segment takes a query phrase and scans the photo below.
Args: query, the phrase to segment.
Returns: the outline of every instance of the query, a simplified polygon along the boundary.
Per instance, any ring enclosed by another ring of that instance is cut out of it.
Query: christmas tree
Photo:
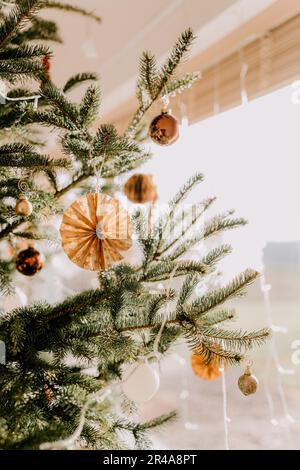
[[[176,230],[182,218],[181,203],[204,178],[201,174],[194,175],[175,196],[164,213],[152,218],[139,204],[131,218],[116,198],[113,179],[142,165],[150,156],[143,146],[145,138],[144,127],[149,111],[155,103],[192,85],[198,77],[194,72],[178,77],[177,70],[195,38],[190,30],[185,31],[177,41],[164,64],[159,67],[154,56],[147,52],[142,55],[137,83],[137,110],[124,133],[120,134],[112,124],[102,123],[96,128],[101,98],[96,75],[91,73],[74,75],[61,90],[51,80],[51,51],[46,44],[50,41],[61,41],[57,25],[41,16],[44,8],[56,8],[90,16],[92,21],[100,21],[98,17],[88,12],[56,1],[38,0],[12,0],[0,3],[0,79],[2,84],[0,114],[1,141],[0,152],[0,238],[1,242],[0,285],[2,299],[14,291],[14,270],[30,276],[42,269],[44,262],[38,248],[40,240],[52,239],[51,222],[54,218],[62,219],[61,238],[66,253],[78,264],[98,272],[98,287],[72,296],[57,304],[37,303],[2,312],[0,319],[0,339],[6,350],[5,360],[0,366],[0,449],[62,449],[71,448],[122,449],[128,444],[120,438],[120,431],[131,433],[137,449],[149,446],[147,432],[173,419],[176,413],[156,417],[151,421],[141,423],[133,421],[131,412],[135,405],[129,384],[137,373],[149,383],[150,390],[137,391],[151,396],[159,384],[155,366],[180,338],[184,339],[196,356],[207,366],[235,365],[241,362],[247,349],[264,342],[269,333],[266,329],[250,332],[227,329],[223,325],[235,317],[235,312],[223,304],[242,293],[259,274],[249,268],[226,285],[197,294],[197,286],[215,272],[218,262],[231,252],[230,245],[221,245],[205,252],[200,260],[188,258],[191,248],[222,232],[242,226],[246,221],[230,212],[203,219],[215,198],[205,200],[190,208],[184,229]],[[47,134],[54,129],[58,134],[62,158],[53,158],[46,153]],[[167,139],[162,120],[171,116],[164,112],[151,127],[153,140]],[[126,249],[135,244],[142,253],[140,263],[126,262]],[[80,104],[68,99],[69,92],[81,85],[85,87]],[[139,183],[127,187],[128,196],[133,197],[145,182],[138,177]],[[75,190],[78,199],[68,210],[64,196]],[[111,235],[111,225],[118,225],[118,232]],[[68,177],[67,183],[61,184],[61,174]],[[92,366],[95,372],[87,374],[87,369]],[[164,283],[159,290],[157,282]]]

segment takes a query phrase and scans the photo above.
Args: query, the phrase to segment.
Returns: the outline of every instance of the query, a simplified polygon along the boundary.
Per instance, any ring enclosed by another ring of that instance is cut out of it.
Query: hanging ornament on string
[[[256,393],[258,386],[259,383],[257,378],[252,374],[251,365],[253,364],[247,364],[246,367],[245,371],[243,375],[239,377],[238,382],[238,386],[242,393],[246,396]]]
[[[150,364],[146,358],[141,358],[138,363],[134,363],[127,368],[123,376],[122,388],[125,395],[131,400],[137,403],[144,403],[152,399],[158,391],[160,383],[159,375],[155,367]]]
[[[163,109],[160,115],[156,116],[152,121],[149,128],[149,135],[153,142],[162,146],[167,146],[172,144],[178,140],[179,136],[179,123],[177,119],[170,112]]]
[[[153,180],[153,176],[150,174],[135,174],[130,177],[124,186],[124,192],[129,200],[135,203],[142,203],[153,202],[157,200],[157,189],[155,184]]]
[[[201,352],[195,351],[191,357],[191,365],[193,370],[196,375],[202,379],[207,380],[214,380],[220,378],[222,374],[221,368],[223,367],[220,358],[217,356],[213,357],[209,363]],[[214,345],[215,349],[219,345]]]
[[[132,231],[130,218],[128,212],[121,207],[120,201],[103,194],[91,193],[82,197],[71,205],[64,214],[60,230],[63,249],[71,261],[82,268],[93,271],[99,271],[111,267],[114,263],[124,259],[122,252],[128,250],[132,245],[131,235]]]
[[[38,273],[43,268],[44,264],[44,258],[38,250],[31,246],[24,250],[19,253],[16,259],[16,267],[18,271],[22,274],[26,276],[32,276]]]
[[[32,214],[33,210],[33,206],[25,195],[21,195],[17,201],[15,209],[16,213],[21,216],[28,217]]]

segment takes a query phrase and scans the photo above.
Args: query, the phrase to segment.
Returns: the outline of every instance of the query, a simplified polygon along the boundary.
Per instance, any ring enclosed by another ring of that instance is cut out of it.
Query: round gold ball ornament
[[[132,245],[131,237],[132,233],[131,223],[129,215],[123,208],[118,200],[103,194],[93,193],[85,195],[71,205],[64,214],[60,230],[63,249],[71,261],[83,269],[94,271],[99,271],[111,267],[114,263],[124,259],[122,252],[128,250]]]
[[[16,259],[16,267],[18,271],[22,274],[26,276],[32,276],[39,272],[43,268],[44,264],[44,259],[40,252],[33,247],[29,247],[19,253]]]
[[[252,373],[252,371],[250,365],[247,365],[244,373],[238,380],[238,386],[242,393],[246,396],[256,393],[259,384],[258,380]]]
[[[152,121],[149,128],[149,135],[153,142],[160,145],[165,146],[171,145],[178,140],[179,136],[179,124],[177,119],[173,115],[166,111],[162,111],[160,115],[156,116]]]
[[[152,202],[156,201],[157,197],[157,189],[155,184],[153,180],[153,176],[150,174],[135,174],[130,177],[124,186],[124,192],[127,197],[131,202],[138,203],[143,203]]]
[[[220,360],[218,357],[214,357],[208,364],[204,357],[204,356],[197,352],[194,352],[191,357],[191,365],[193,370],[196,375],[202,379],[210,381],[220,378],[222,373],[220,369],[221,369],[222,365]]]
[[[33,209],[32,205],[28,199],[25,195],[21,195],[17,201],[15,209],[17,214],[21,216],[27,217],[31,215],[33,211]]]

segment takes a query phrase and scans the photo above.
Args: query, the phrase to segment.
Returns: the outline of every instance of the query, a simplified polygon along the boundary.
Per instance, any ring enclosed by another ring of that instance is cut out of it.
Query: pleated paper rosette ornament
[[[92,193],[85,195],[71,205],[64,214],[60,230],[63,249],[71,261],[83,269],[94,271],[99,271],[110,267],[115,263],[124,259],[122,252],[127,251],[132,245],[132,232],[130,218],[128,212],[121,206],[120,201],[103,194]]]
[[[206,359],[202,353],[198,351],[193,351],[191,358],[191,365],[194,372],[200,379],[211,381],[220,378],[222,374],[221,371],[222,364],[220,359],[216,355],[208,364]],[[214,345],[214,348],[218,349],[218,345]],[[226,370],[226,363],[224,367]]]

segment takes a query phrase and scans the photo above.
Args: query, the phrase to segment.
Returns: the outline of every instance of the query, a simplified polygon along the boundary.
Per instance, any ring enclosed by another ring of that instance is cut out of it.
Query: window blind
[[[176,115],[182,115],[182,103],[190,123],[196,122],[241,104],[243,98],[251,100],[288,84],[295,80],[300,78],[300,14],[299,14],[248,43],[241,46],[233,53],[212,65],[206,69],[201,71],[202,77],[192,88],[172,100],[170,106]],[[110,117],[120,130],[125,129],[135,109],[136,103],[132,100],[120,111],[113,113]],[[152,115],[157,114],[160,108],[152,109]]]

